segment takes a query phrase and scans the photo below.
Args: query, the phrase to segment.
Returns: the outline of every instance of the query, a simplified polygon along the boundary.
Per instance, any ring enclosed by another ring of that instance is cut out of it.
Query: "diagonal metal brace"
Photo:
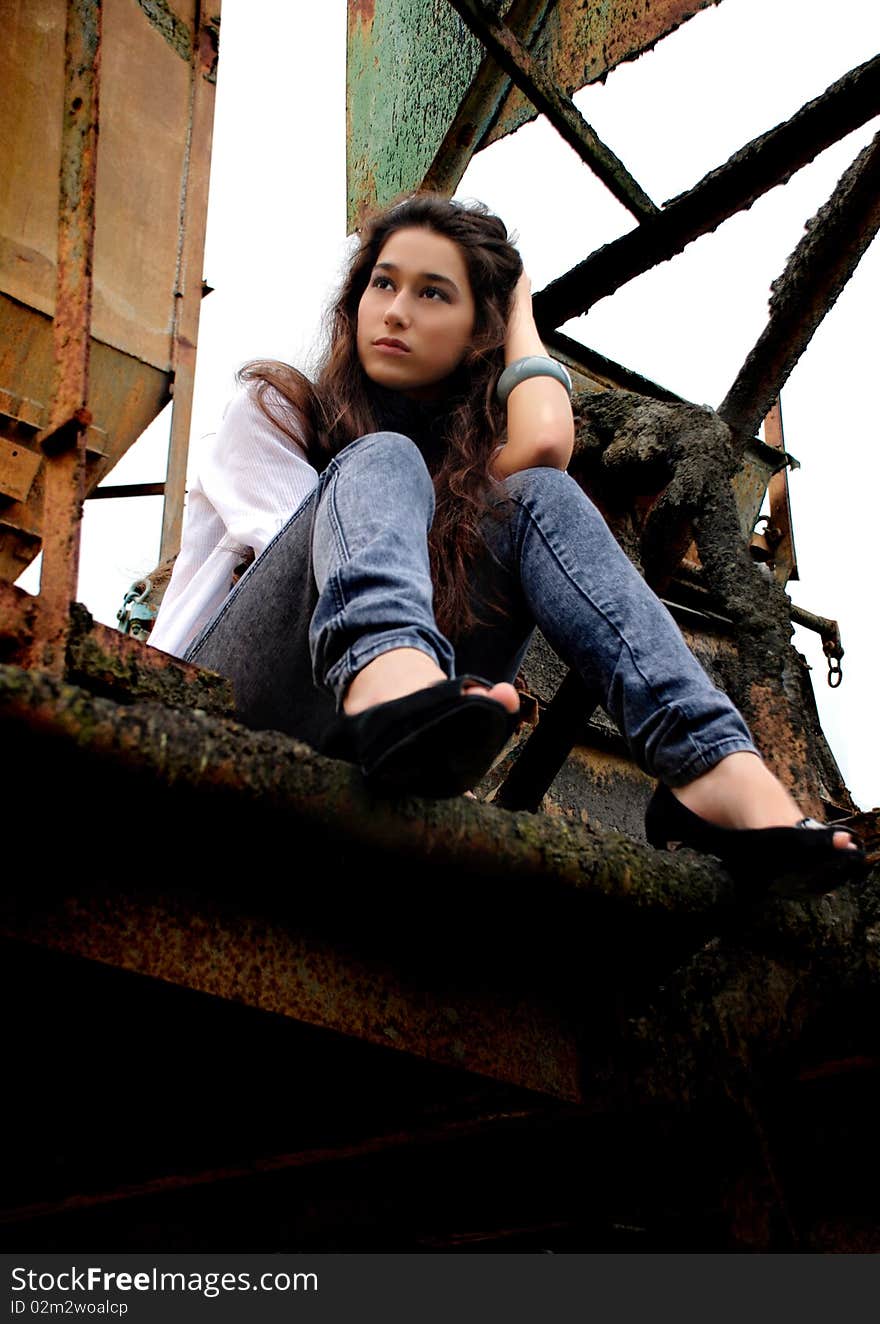
[[[599,138],[569,97],[565,96],[511,30],[480,0],[448,0],[483,44],[488,52],[616,198],[639,220],[656,214],[659,210],[615,154]]]

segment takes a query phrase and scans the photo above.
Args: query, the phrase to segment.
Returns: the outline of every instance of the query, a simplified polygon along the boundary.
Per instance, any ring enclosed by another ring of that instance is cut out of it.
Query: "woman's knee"
[[[515,472],[502,479],[501,486],[511,495],[516,495],[548,492],[553,494],[566,490],[570,485],[578,486],[566,471],[550,467],[534,467]]]
[[[336,455],[333,463],[339,472],[377,476],[389,493],[400,486],[433,496],[433,484],[422,454],[416,444],[405,434],[389,431],[381,431],[364,435],[351,443]]]
[[[367,459],[399,464],[410,464],[426,468],[424,460],[415,442],[404,434],[392,431],[379,431],[362,435],[340,451],[335,458],[340,465],[357,460],[363,461]]]
[[[502,483],[506,496],[520,503],[536,514],[543,508],[556,514],[566,509],[577,509],[579,514],[587,513],[601,519],[595,507],[578,483],[566,471],[549,467],[534,467],[517,472],[505,478]]]

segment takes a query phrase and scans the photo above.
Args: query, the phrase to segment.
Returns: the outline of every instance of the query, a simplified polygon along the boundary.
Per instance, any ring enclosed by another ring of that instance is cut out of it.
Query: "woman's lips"
[[[410,352],[408,347],[403,342],[392,339],[380,339],[374,342],[374,348],[386,353],[394,355],[406,354]]]

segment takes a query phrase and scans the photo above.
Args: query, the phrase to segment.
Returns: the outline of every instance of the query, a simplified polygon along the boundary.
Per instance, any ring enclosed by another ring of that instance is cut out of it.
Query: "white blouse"
[[[250,383],[227,404],[218,431],[201,439],[197,460],[197,476],[188,493],[181,548],[149,639],[151,645],[179,657],[220,606],[232,587],[234,571],[251,548],[257,557],[317,484],[318,476],[304,449],[267,418],[256,400],[256,383]],[[293,408],[273,387],[266,387],[265,401],[290,417]]]

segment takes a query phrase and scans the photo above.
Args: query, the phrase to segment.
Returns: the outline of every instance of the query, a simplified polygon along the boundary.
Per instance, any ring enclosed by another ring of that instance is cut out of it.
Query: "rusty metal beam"
[[[494,58],[487,56],[481,63],[436,154],[422,181],[421,187],[452,195],[457,187],[471,158],[493,122],[511,85],[510,79]],[[515,0],[505,17],[506,26],[525,46],[529,46],[555,0]]]
[[[550,994],[540,1003],[524,985],[514,991],[493,979],[494,969],[464,977],[453,987],[448,966],[418,941],[410,942],[408,954],[386,950],[366,933],[358,944],[298,924],[288,916],[275,916],[246,899],[194,897],[182,873],[168,869],[166,889],[152,890],[142,877],[135,888],[116,878],[93,881],[87,889],[68,887],[65,895],[28,889],[28,906],[10,891],[0,902],[0,932],[11,938],[228,1000],[312,1026],[575,1103],[579,1098],[580,1053],[575,1028]]]
[[[533,119],[538,112],[522,89],[516,87],[445,0],[348,0],[347,85],[347,229],[357,228],[366,213],[391,202],[399,194],[424,186],[452,195],[474,153]],[[632,60],[699,12],[721,0],[605,0],[599,5],[576,0],[505,0],[492,6],[556,86],[569,96],[586,83],[598,82],[623,61]]]
[[[99,487],[88,493],[86,499],[91,500],[165,495],[166,486],[164,482],[124,484]]]
[[[773,285],[768,322],[717,412],[730,427],[746,435],[756,430],[824,317],[832,306],[880,227],[880,132],[843,174],[831,198],[808,224],[805,235],[792,254],[783,273]]]
[[[530,49],[557,85],[571,95],[580,88],[600,81],[624,62],[636,59],[703,9],[722,0],[602,0],[601,4],[575,0],[555,0]],[[477,144],[482,149],[535,118],[536,111],[519,88],[510,87],[489,131]],[[504,20],[511,26],[509,10]]]
[[[66,678],[127,703],[146,700],[174,707],[196,708],[220,716],[231,716],[234,708],[231,682],[215,673],[174,658],[158,649],[149,647],[116,629],[94,622],[82,604],[74,604],[67,643]],[[0,581],[0,659],[7,664],[25,667],[31,655],[40,607],[39,599],[12,585]]]
[[[367,794],[356,768],[320,756],[301,742],[274,732],[256,732],[202,713],[155,703],[117,704],[41,674],[6,665],[0,667],[0,721],[8,732],[25,727],[52,740],[57,750],[88,746],[90,757],[121,777],[127,772],[198,796],[204,803],[226,801],[231,794],[244,813],[247,808],[282,814],[285,833],[297,825],[305,833],[325,834],[332,823],[333,843],[348,850],[382,852],[389,861],[426,862],[450,874],[473,873],[488,890],[500,884],[509,898],[517,886],[538,886],[543,896],[568,895],[616,909],[630,926],[641,913],[655,924],[674,918],[677,924],[711,915],[713,925],[719,922],[718,910],[735,899],[728,876],[708,859],[665,856],[625,837],[549,818],[503,813],[465,797],[446,802],[381,799]]]
[[[726,219],[749,206],[771,188],[783,183],[830,145],[880,113],[880,57],[876,57],[846,74],[785,122],[752,141],[687,192],[667,202],[661,211],[633,230],[592,253],[589,257],[536,293],[533,302],[539,327],[545,332],[582,313],[632,279],[682,251],[694,239],[717,228]]]
[[[655,215],[658,209],[624,165],[584,119],[570,98],[564,95],[514,34],[482,0],[448,0],[501,67],[612,193],[632,214],[641,219]]]
[[[51,458],[47,464],[43,513],[43,561],[41,575],[41,608],[32,661],[55,675],[63,674],[71,603],[76,595],[85,464],[85,437],[92,418],[88,411],[89,368],[98,132],[102,0],[68,0],[65,45],[65,77],[59,197],[56,302],[53,326],[55,373],[50,421],[40,439]]]
[[[219,33],[220,0],[211,0],[210,7],[202,0],[198,7],[191,60],[192,91],[190,136],[182,182],[180,224],[181,241],[175,299],[172,358],[173,380],[173,406],[166,476],[159,561],[178,553],[181,538],[190,429],[191,425],[197,343],[202,293],[203,266]]]

